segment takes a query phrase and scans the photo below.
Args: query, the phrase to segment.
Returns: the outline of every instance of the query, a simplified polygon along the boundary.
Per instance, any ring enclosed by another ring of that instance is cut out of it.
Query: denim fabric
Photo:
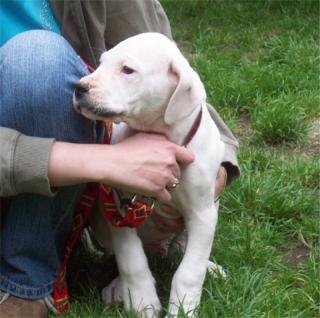
[[[73,110],[72,97],[75,83],[88,72],[83,62],[63,37],[53,32],[37,30],[22,33],[9,40],[0,50],[0,125],[15,129],[29,136],[46,137],[52,137],[57,140],[78,143],[96,143],[101,141],[102,128],[94,122],[84,118]],[[34,299],[43,298],[51,292],[60,264],[72,220],[73,208],[82,189],[81,185],[59,188],[55,197],[50,198],[39,195],[29,194],[19,195],[11,198],[11,202],[7,211],[2,211],[1,220],[1,238],[0,289],[4,291],[22,298]]]

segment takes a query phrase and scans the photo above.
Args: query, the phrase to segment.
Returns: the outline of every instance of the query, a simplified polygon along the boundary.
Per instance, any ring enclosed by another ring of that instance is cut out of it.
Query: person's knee
[[[11,62],[13,59],[17,64],[24,61],[31,56],[35,61],[40,59],[44,60],[47,59],[49,61],[57,56],[60,52],[63,54],[70,49],[72,49],[66,40],[60,35],[56,33],[50,31],[42,30],[33,30],[29,31],[23,32],[15,36],[5,43],[1,49],[2,61],[5,63]]]
[[[23,77],[23,73],[27,73],[29,76],[33,76],[34,81],[38,78],[43,79],[44,76],[46,82],[49,83],[48,79],[54,79],[61,80],[65,79],[61,75],[72,72],[76,76],[80,77],[84,75],[85,69],[82,64],[81,60],[67,41],[61,36],[53,32],[42,30],[33,30],[18,34],[6,43],[1,49],[1,63],[11,72],[19,74],[19,77]],[[59,82],[55,81],[50,83],[53,85]]]
[[[54,137],[59,140],[74,141],[79,142],[84,141],[88,142],[92,141],[92,124],[74,112],[72,105],[72,98],[74,87],[80,78],[88,74],[83,62],[64,38],[52,32],[39,30],[35,30],[22,33],[8,41],[0,50],[1,76],[3,80],[0,86],[1,95],[1,114],[5,114],[1,120],[1,124],[18,130],[26,134],[42,137]],[[43,121],[46,125],[41,124]]]

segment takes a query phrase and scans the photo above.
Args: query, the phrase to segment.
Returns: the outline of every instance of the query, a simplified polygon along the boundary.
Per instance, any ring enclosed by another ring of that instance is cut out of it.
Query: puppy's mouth
[[[116,123],[123,121],[122,119],[124,115],[124,112],[116,112],[112,110],[97,104],[88,101],[82,100],[78,101],[74,96],[73,100],[73,104],[74,108],[76,111],[89,119],[93,120],[112,121]]]

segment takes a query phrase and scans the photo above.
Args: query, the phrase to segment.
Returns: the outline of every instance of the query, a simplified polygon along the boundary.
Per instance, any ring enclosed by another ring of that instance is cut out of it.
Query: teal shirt
[[[48,0],[0,0],[0,47],[12,37],[24,31],[36,29],[42,29],[52,31],[60,34],[60,28],[54,15]]]

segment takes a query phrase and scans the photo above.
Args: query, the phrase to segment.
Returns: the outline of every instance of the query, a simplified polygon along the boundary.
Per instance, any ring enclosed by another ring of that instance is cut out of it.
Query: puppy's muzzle
[[[100,119],[108,119],[112,118],[116,122],[120,122],[120,118],[125,112],[116,112],[109,108],[96,102],[90,95],[90,84],[80,83],[80,82],[74,86],[75,88],[73,96],[73,105],[75,110],[79,113],[92,120]]]
[[[89,91],[90,88],[88,84],[83,84],[79,82],[79,83],[76,84],[73,96],[73,104],[74,108],[77,112],[82,113],[81,110],[82,107],[86,105],[87,105],[88,101]]]
[[[88,94],[89,90],[89,85],[85,84],[78,83],[77,85],[76,83],[74,94],[76,99],[78,99],[78,100],[84,97]]]

